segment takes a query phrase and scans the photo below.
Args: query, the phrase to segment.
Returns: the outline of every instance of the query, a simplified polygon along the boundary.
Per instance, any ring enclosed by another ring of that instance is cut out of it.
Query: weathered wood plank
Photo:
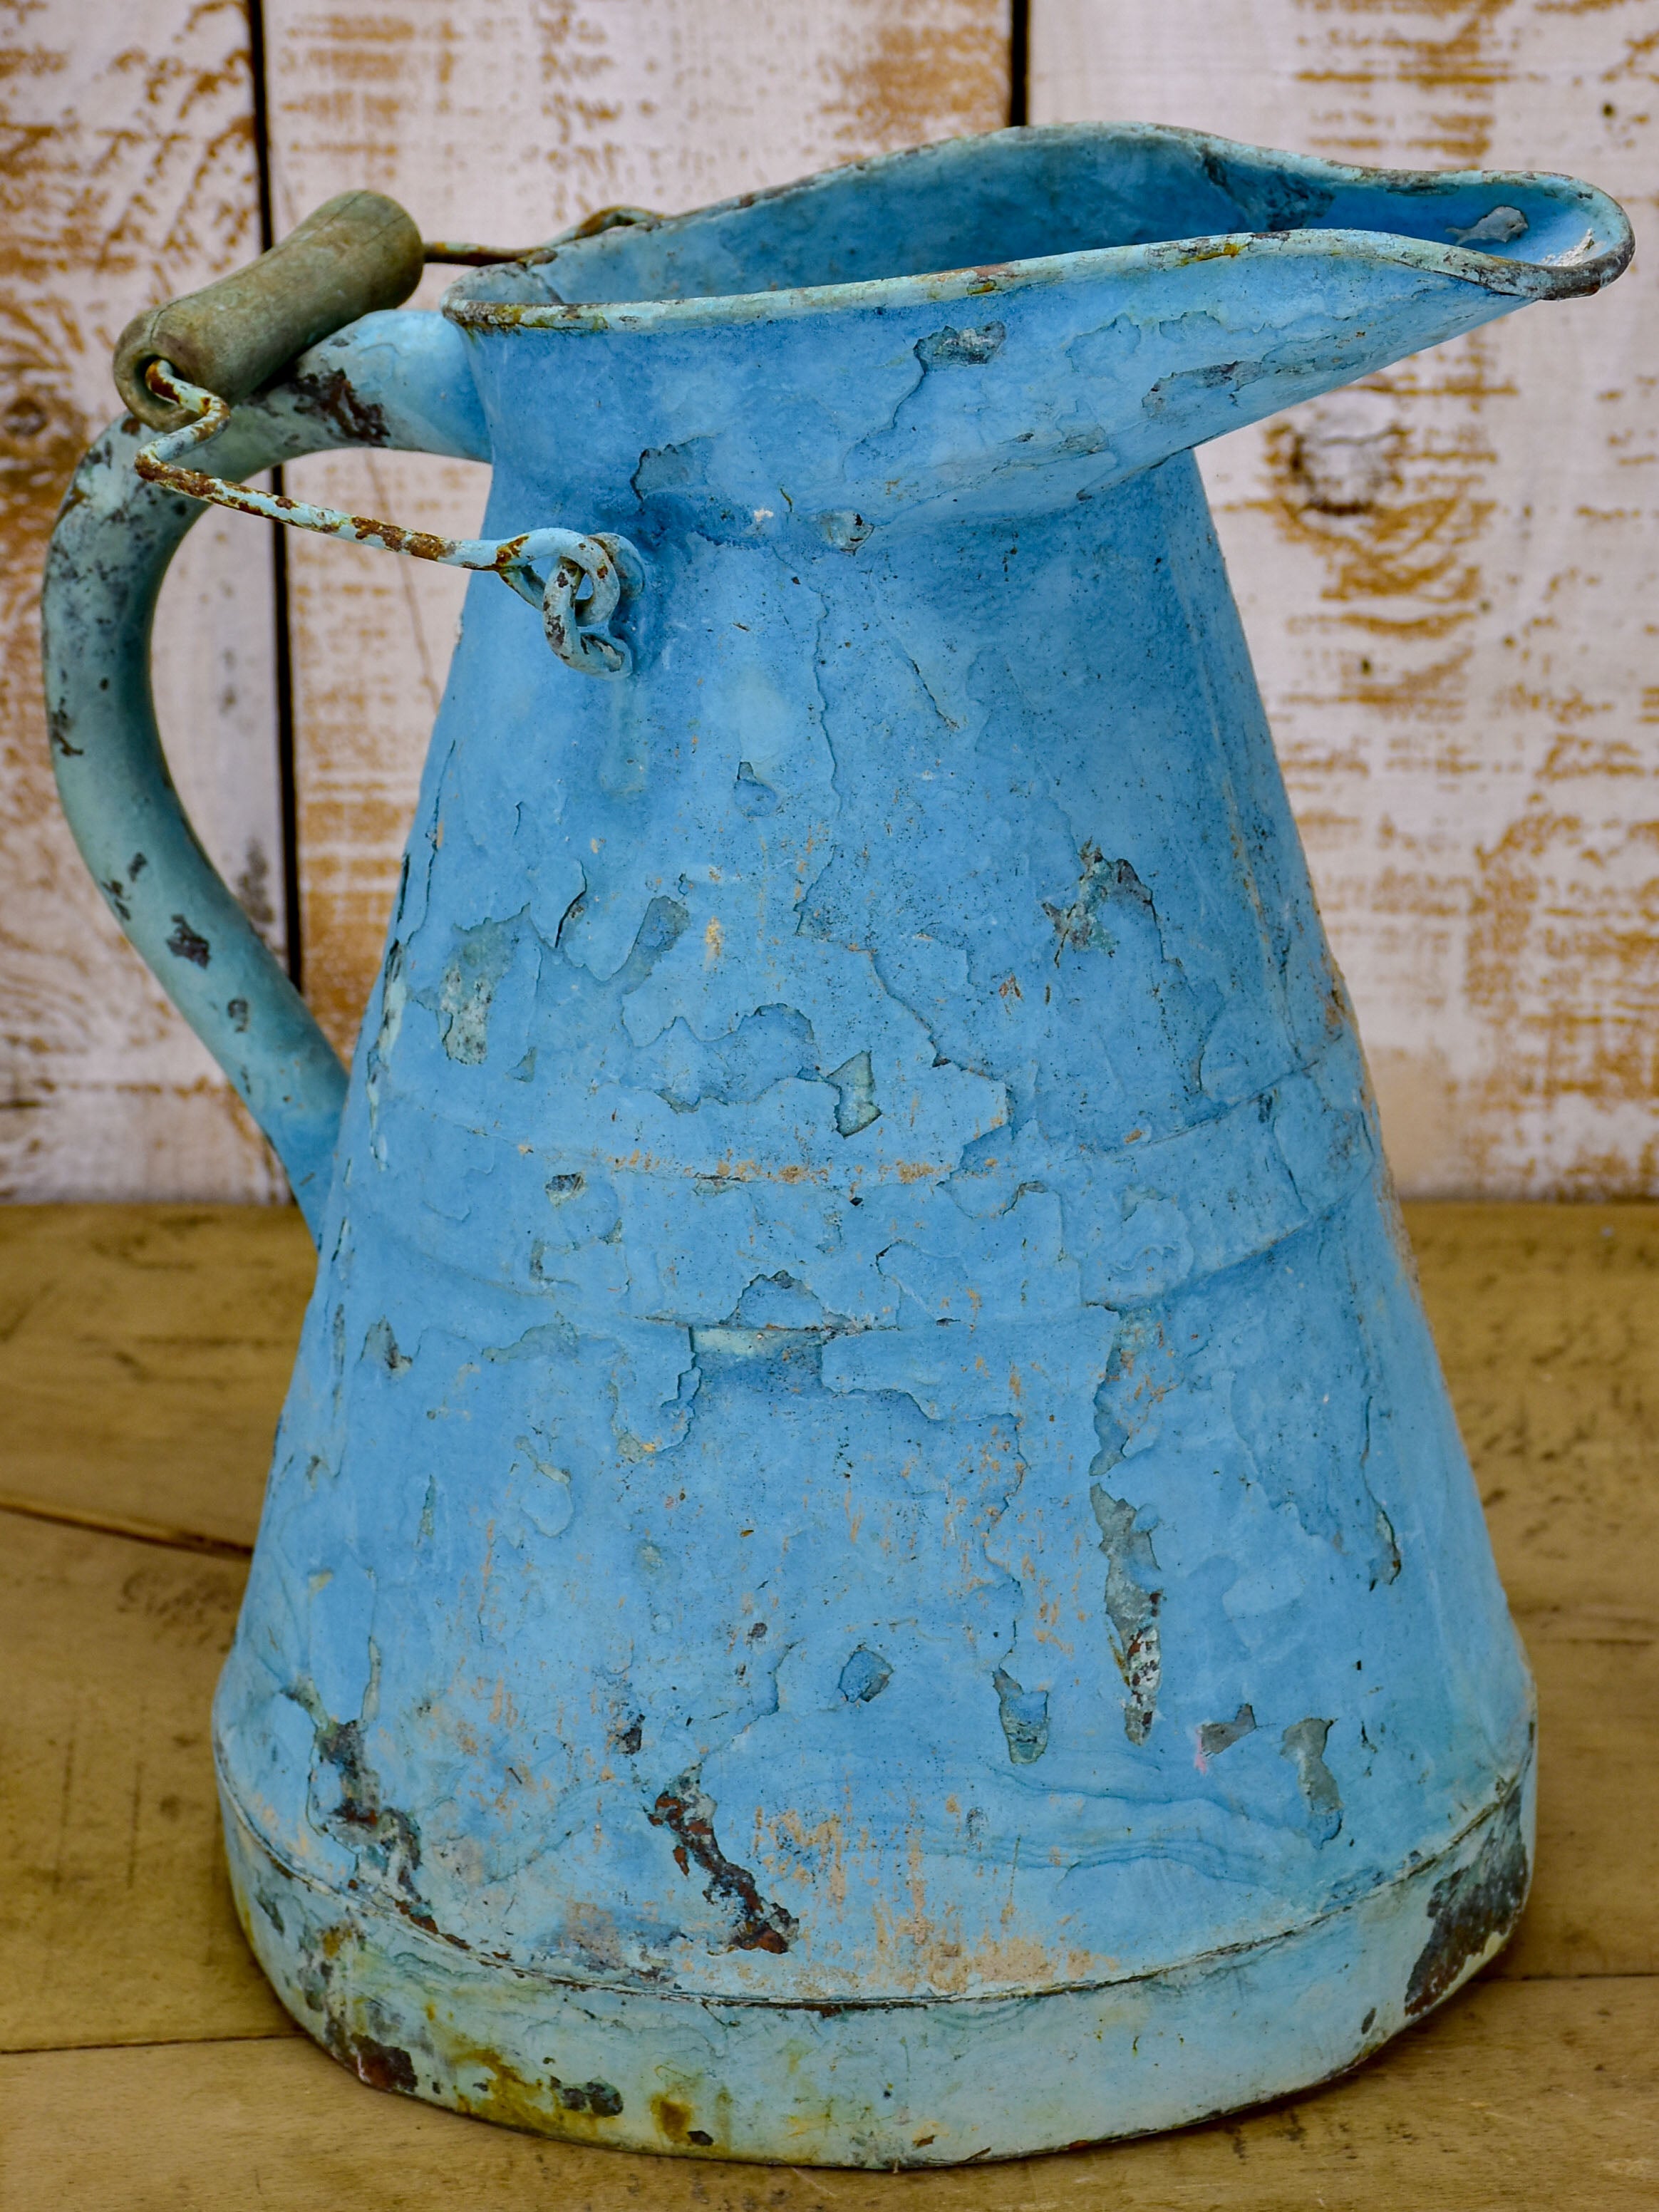
[[[1522,1614],[1518,1624],[1528,1648],[1539,1697],[1539,1826],[1534,1889],[1519,1929],[1494,1970],[1506,1978],[1558,1978],[1600,1974],[1659,1973],[1659,1641],[1651,1634],[1610,1634],[1595,1618],[1547,1616],[1551,1632],[1540,1634],[1538,1619]]]
[[[1327,920],[1361,1016],[1397,1176],[1413,1194],[1639,1194],[1655,1188],[1659,939],[1651,853],[1659,820],[1651,645],[1656,497],[1651,362],[1659,342],[1659,295],[1639,269],[1599,299],[1528,312],[1208,449],[1205,470]],[[1655,0],[1510,0],[1453,6],[1445,0],[1171,0],[1154,9],[1087,0],[1032,0],[1033,120],[1134,116],[1370,164],[1564,170],[1589,177],[1624,199],[1640,228],[1654,202],[1649,147],[1659,33]]]
[[[310,1241],[294,1208],[0,1207],[0,1399],[6,1409],[0,1499],[149,1534],[250,1547],[257,1524],[272,1440],[315,1262]]]
[[[131,0],[118,9],[10,0],[0,68],[0,112],[9,148],[0,181],[0,1197],[272,1197],[281,1177],[228,1087],[123,940],[82,867],[55,803],[40,700],[37,609],[38,577],[54,512],[81,451],[118,406],[108,373],[109,348],[123,324],[143,305],[194,286],[258,250],[246,18],[237,0]],[[282,864],[271,668],[273,613],[267,533],[226,520],[204,524],[185,550],[164,596],[157,635],[158,700],[176,778],[207,844],[272,937],[280,936]]]
[[[0,1638],[7,1694],[0,1721],[0,2049],[283,2033],[287,2019],[252,1962],[236,1923],[219,1842],[208,1723],[212,1688],[233,1631],[245,1565],[0,1515]]]
[[[1659,1431],[1659,1210],[1644,1206],[1600,1207],[1418,1204],[1407,1208],[1424,1297],[1480,1491],[1510,1603],[1535,1641],[1556,1612],[1603,1622],[1607,1634],[1653,1633],[1659,1619],[1659,1485],[1654,1479],[1654,1437]]]
[[[547,2143],[366,2089],[307,2043],[293,2040],[47,2053],[0,2059],[0,2199],[8,2212],[54,2212],[66,2202],[97,2212],[209,2212],[255,2202],[274,2212],[331,2212],[364,2203],[414,2212],[459,2203],[476,2212],[556,2206],[564,2212],[1039,2212],[1123,2203],[1156,2212],[1268,2212],[1319,2205],[1329,2212],[1508,2212],[1522,2205],[1589,2212],[1653,2203],[1659,2182],[1659,1983],[1626,1978],[1559,1984],[1480,1984],[1379,2060],[1322,2092],[1224,2124],[1109,2148],[981,2168],[894,2176],[652,2160]]]
[[[267,0],[273,172],[282,227],[348,185],[370,185],[404,201],[429,236],[528,244],[606,204],[680,209],[872,152],[1004,123],[1008,100],[1008,0],[830,0],[809,11],[760,0],[639,0],[454,14],[417,0],[391,0],[370,11],[324,10],[304,0]],[[422,759],[444,681],[464,581],[458,574],[331,544],[296,540],[291,548],[301,890],[307,997],[341,1049],[349,1048],[374,971]],[[293,472],[306,496],[444,531],[475,532],[482,518],[485,471],[468,465],[361,454],[312,459]],[[445,279],[435,271],[417,297],[430,305]]]

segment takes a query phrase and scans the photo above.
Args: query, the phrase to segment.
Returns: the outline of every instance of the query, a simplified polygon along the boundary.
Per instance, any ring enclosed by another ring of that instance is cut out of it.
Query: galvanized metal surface
[[[450,325],[384,316],[332,343],[354,394],[457,425],[493,455],[501,515],[537,496],[629,532],[651,580],[630,683],[576,687],[529,646],[513,601],[475,591],[430,761],[386,963],[349,1091],[312,1307],[216,1735],[248,1926],[295,2014],[380,2083],[557,2131],[706,2155],[928,2164],[1162,2125],[1328,2074],[1455,1987],[1512,1924],[1528,1881],[1530,1694],[1406,1261],[1347,1003],[1329,963],[1188,448],[1217,430],[1553,289],[1606,281],[1629,250],[1617,210],[1559,179],[1377,180],[1173,134],[1121,130],[954,147],[673,225],[610,231],[538,269],[461,280]],[[598,298],[584,327],[534,327],[550,280]],[[860,249],[901,273],[817,293]],[[1515,210],[1492,257],[1443,240]],[[1294,245],[1240,234],[1337,216]],[[1012,267],[1034,228],[1067,258]],[[592,404],[574,441],[558,400],[575,387]],[[1088,243],[1055,228],[1089,203]]]

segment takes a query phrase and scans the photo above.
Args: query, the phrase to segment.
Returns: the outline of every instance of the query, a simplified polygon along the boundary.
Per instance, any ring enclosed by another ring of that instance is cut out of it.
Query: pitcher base
[[[1357,1900],[1265,1942],[1223,1948],[1131,1980],[990,1997],[814,2005],[699,1999],[693,1995],[555,1981],[486,1960],[403,1917],[372,1895],[339,1894],[301,1876],[271,1853],[222,1790],[231,1880],[245,1932],[262,1967],[298,2024],[364,2081],[498,2123],[574,2142],[707,2158],[877,2169],[1009,2158],[1174,2128],[1310,2087],[1352,2067],[1449,1996],[1504,1944],[1526,1899],[1532,1835],[1531,1769],[1497,1795],[1450,1847]]]

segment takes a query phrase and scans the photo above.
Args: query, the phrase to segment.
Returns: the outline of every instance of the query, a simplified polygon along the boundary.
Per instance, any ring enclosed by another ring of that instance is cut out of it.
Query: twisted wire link
[[[150,441],[134,457],[139,476],[186,496],[307,531],[463,569],[497,574],[520,597],[541,610],[547,641],[562,661],[580,672],[599,678],[626,677],[633,665],[629,645],[605,629],[623,600],[641,590],[644,574],[637,555],[626,540],[610,533],[585,534],[558,528],[535,530],[498,540],[451,538],[240,485],[186,465],[185,456],[218,434],[230,418],[231,408],[219,397],[182,379],[168,362],[150,362],[145,378],[151,391],[186,414],[187,422]]]

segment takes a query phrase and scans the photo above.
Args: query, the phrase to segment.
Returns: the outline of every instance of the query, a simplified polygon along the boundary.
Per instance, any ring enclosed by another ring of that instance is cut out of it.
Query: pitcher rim
[[[441,311],[466,332],[537,331],[641,333],[929,306],[1080,281],[1159,273],[1217,258],[1257,261],[1288,256],[1400,265],[1527,301],[1585,296],[1603,289],[1624,271],[1634,252],[1634,236],[1624,208],[1599,188],[1562,173],[1489,170],[1420,171],[1346,165],[1160,124],[1087,124],[1027,127],[934,142],[664,217],[627,213],[625,227],[672,230],[825,188],[856,173],[872,173],[930,157],[935,161],[1006,139],[1176,141],[1223,161],[1255,161],[1315,184],[1387,189],[1422,198],[1448,199],[1471,188],[1538,197],[1582,210],[1589,229],[1575,252],[1532,261],[1381,229],[1309,225],[1278,230],[1240,230],[1069,252],[909,275],[681,298],[605,301],[496,301],[467,295],[499,268],[536,264],[527,259],[471,270],[445,292]],[[553,246],[577,242],[577,231],[550,241]]]

